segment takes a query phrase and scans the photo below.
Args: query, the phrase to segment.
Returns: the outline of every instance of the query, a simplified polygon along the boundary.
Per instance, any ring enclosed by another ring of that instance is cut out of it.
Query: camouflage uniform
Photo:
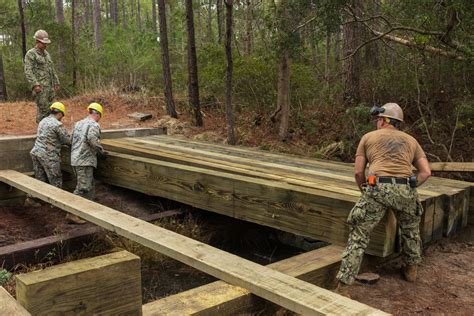
[[[24,69],[26,78],[32,90],[34,86],[39,85],[42,87],[42,91],[38,93],[33,92],[33,93],[37,107],[37,113],[36,122],[38,123],[49,114],[49,107],[55,97],[54,86],[59,84],[59,80],[54,68],[52,60],[48,52],[46,51],[42,51],[36,48],[32,48],[25,55]]]
[[[418,198],[418,194],[415,188],[411,188],[408,183],[404,185],[396,184],[387,184],[383,183],[372,187],[367,185],[363,185],[362,196],[351,211],[348,217],[348,222],[351,226],[349,235],[348,244],[343,254],[340,270],[336,278],[346,284],[352,284],[359,271],[364,253],[368,245],[371,232],[374,228],[384,216],[387,210],[392,210],[397,218],[401,231],[401,237],[405,262],[409,265],[418,264],[421,260],[421,241],[419,231],[419,226],[423,210]]]
[[[60,163],[61,145],[70,145],[70,137],[63,125],[54,115],[50,115],[41,121],[38,127],[37,136],[34,146],[30,153],[33,163],[33,167],[35,174],[35,178],[44,182],[48,182],[57,187],[62,187],[62,177]]]
[[[97,154],[103,154],[104,150],[100,142],[100,133],[101,133],[99,124],[90,117],[87,117],[75,124],[72,136],[71,163],[76,174],[77,179],[77,183],[74,194],[93,200],[94,194],[93,170],[97,167]]]

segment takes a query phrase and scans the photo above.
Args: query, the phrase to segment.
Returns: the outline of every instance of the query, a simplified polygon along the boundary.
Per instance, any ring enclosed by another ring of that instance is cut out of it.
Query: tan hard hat
[[[34,39],[43,43],[47,44],[51,43],[48,33],[44,30],[37,30],[34,35]]]
[[[395,103],[385,103],[381,108],[385,109],[383,112],[378,114],[377,116],[390,118],[398,120],[402,122],[404,121],[404,116],[402,108],[397,104]]]

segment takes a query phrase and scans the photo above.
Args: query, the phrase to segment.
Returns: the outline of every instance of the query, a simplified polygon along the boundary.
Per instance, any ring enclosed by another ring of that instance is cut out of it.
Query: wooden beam
[[[141,315],[142,304],[140,258],[126,251],[121,251],[97,257],[78,260],[36,271],[16,276],[16,296],[21,305],[34,315],[65,315],[70,314],[95,315],[99,314],[118,315]]]
[[[33,196],[103,227],[129,239],[214,276],[229,283],[245,288],[254,294],[297,313],[310,315],[333,314],[386,314],[381,311],[276,271],[270,269],[175,233],[132,217],[112,209],[33,179],[15,171],[3,170],[0,174],[0,180],[18,188]]]
[[[31,315],[24,307],[20,305],[20,303],[11,296],[4,288],[0,286],[0,311],[1,315],[16,316],[29,316]]]
[[[263,309],[266,302],[254,296],[248,291],[239,287],[233,286],[222,281],[217,281],[206,285],[157,300],[143,305],[143,315],[219,315],[249,314],[256,310]],[[335,281],[335,277],[339,268],[343,250],[342,247],[332,245],[318,249],[268,265],[267,267],[319,286],[326,288],[333,288]]]
[[[63,232],[51,236],[0,247],[0,266],[7,270],[18,264],[32,264],[44,261],[45,257],[49,261],[55,261],[56,258],[63,258],[76,250],[84,248],[85,245],[93,241],[97,234],[104,230],[100,227],[95,226],[87,227],[83,226]],[[163,218],[182,214],[181,211],[170,210],[154,214],[143,216],[139,218],[148,222],[154,221]]]
[[[111,153],[106,162],[99,165],[96,174],[102,181],[148,194],[163,197],[210,211],[271,227],[335,244],[346,245],[349,227],[346,221],[348,214],[358,197],[338,193],[306,188],[289,184],[247,177],[150,159],[121,154]],[[388,214],[386,218],[375,228],[367,252],[379,256],[386,256],[392,253],[395,241],[396,229],[395,219]]]
[[[474,162],[430,162],[430,167],[432,171],[447,172],[474,172]]]

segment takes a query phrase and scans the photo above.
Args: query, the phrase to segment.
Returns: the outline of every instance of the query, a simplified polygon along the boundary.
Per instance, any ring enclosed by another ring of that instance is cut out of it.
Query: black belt
[[[377,182],[379,183],[383,183],[398,184],[405,185],[408,183],[408,179],[406,178],[387,177],[377,177]]]

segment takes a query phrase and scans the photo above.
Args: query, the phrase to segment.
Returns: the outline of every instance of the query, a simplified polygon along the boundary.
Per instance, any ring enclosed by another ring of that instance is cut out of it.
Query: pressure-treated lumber
[[[16,276],[16,296],[21,305],[34,315],[65,315],[70,314],[95,315],[99,314],[116,315],[141,315],[142,304],[141,285],[140,258],[126,251],[121,251],[101,256],[74,261],[40,270]]]
[[[449,172],[474,172],[474,162],[430,162],[430,167],[432,171]]]
[[[203,209],[229,216],[335,244],[346,245],[349,227],[346,221],[349,212],[358,198],[338,193],[300,187],[289,184],[247,177],[204,169],[180,165],[167,162],[121,154],[111,153],[107,159],[106,163],[100,164],[96,174],[104,182],[138,191],[146,194],[164,197]],[[392,214],[387,214],[386,218],[375,228],[367,252],[379,256],[387,256],[393,252],[396,229],[395,221]]]
[[[0,172],[0,181],[5,182],[43,200],[136,242],[173,258],[232,284],[240,286],[261,297],[297,313],[310,315],[331,314],[386,314],[381,311],[276,271],[270,269],[175,233],[140,220],[112,209],[77,196],[28,177],[20,173],[8,170]]]
[[[11,296],[4,288],[0,286],[0,315],[17,316],[29,316],[31,315],[24,307],[20,305],[20,303]]]
[[[246,290],[229,284],[222,281],[217,281],[206,285],[186,291],[143,305],[143,315],[218,315],[232,315],[250,313],[255,310],[262,309],[266,302],[256,297]],[[267,267],[319,286],[326,288],[330,288],[334,286],[335,280],[335,276],[339,268],[343,249],[342,247],[330,245],[268,265]]]

